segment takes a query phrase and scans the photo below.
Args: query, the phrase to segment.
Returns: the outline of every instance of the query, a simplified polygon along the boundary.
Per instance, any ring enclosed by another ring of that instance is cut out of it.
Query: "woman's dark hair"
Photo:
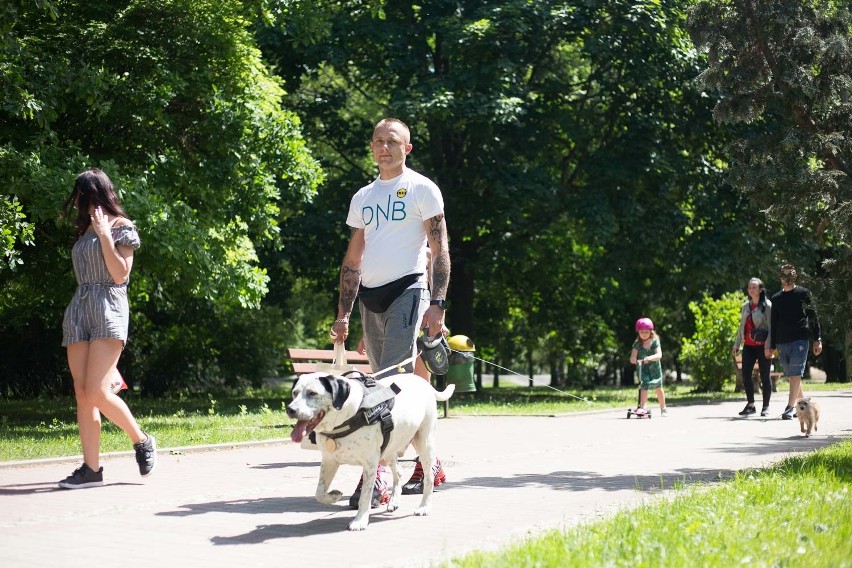
[[[766,294],[765,289],[761,288],[760,297],[759,295],[758,307],[762,310],[760,311],[765,312],[766,302]]]
[[[764,284],[762,280],[758,278],[754,277],[750,279],[749,283],[754,282],[758,285],[760,289],[760,293],[758,302],[757,306],[761,309],[762,312],[765,312],[766,302],[766,294]]]
[[[89,211],[90,206],[100,206],[105,212],[114,217],[126,217],[112,182],[106,174],[98,168],[92,168],[81,173],[76,177],[73,191],[66,201],[64,207],[66,218],[71,218],[72,209],[76,207],[77,211],[77,217],[75,221],[76,234],[78,238],[86,232],[91,223],[91,217]]]

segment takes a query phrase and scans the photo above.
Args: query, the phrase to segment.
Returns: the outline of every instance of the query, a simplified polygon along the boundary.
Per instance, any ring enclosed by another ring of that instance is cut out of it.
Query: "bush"
[[[690,301],[689,308],[695,319],[695,332],[692,337],[683,339],[682,356],[685,363],[689,365],[698,391],[704,392],[721,391],[726,381],[731,379],[734,369],[731,353],[734,339],[738,329],[741,305],[745,299],[741,293],[727,293],[717,300],[705,294],[700,304]]]

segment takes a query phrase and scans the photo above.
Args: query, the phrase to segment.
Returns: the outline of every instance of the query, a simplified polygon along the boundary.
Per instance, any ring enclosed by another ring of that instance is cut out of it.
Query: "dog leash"
[[[377,372],[372,373],[373,377],[377,377],[388,371],[392,370],[396,370],[400,373],[404,372],[403,366],[413,362],[414,362],[419,353],[417,355],[410,357],[395,365],[390,366]]]
[[[529,379],[526,375],[520,373],[487,360],[471,355],[472,358],[519,376]],[[565,391],[556,388],[549,385],[543,385],[548,388],[576,399],[581,400],[592,405],[592,402],[586,398],[574,395]],[[470,352],[463,352],[450,348],[449,351],[460,353],[470,354]]]
[[[414,361],[419,354],[415,356],[410,357],[395,365],[386,368],[374,373],[373,376],[379,376],[388,371],[396,369],[403,373],[403,366]],[[487,360],[475,356],[471,356],[475,359],[483,362],[521,377],[528,378],[527,376]],[[556,388],[549,385],[544,385],[544,386],[567,396],[592,404],[592,402],[586,398],[574,395],[565,391]],[[470,352],[465,352],[454,350],[450,348],[449,351],[453,352],[470,354]]]

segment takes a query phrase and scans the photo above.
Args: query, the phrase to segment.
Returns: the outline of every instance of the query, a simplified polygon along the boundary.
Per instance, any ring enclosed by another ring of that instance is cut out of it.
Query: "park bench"
[[[736,369],[736,383],[735,392],[740,392],[744,390],[742,372],[742,355],[738,355],[734,358]],[[761,383],[760,378],[759,365],[756,363],[752,371],[752,379],[754,386],[754,390],[757,394],[761,392]],[[780,372],[774,371],[770,371],[770,378],[772,385],[772,392],[777,392],[777,380],[784,375]]]
[[[314,372],[317,370],[318,363],[332,363],[334,360],[334,351],[330,349],[326,350],[316,349],[292,348],[287,349],[288,356],[292,363],[294,374],[299,375]],[[372,372],[366,354],[362,355],[355,351],[346,351],[346,357],[347,363],[352,365],[358,370],[368,374]]]

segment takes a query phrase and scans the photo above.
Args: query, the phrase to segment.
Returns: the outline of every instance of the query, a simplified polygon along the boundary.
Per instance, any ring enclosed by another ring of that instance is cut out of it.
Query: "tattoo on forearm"
[[[448,289],[451,267],[449,253],[445,247],[441,254],[433,259],[432,286],[433,287],[432,294],[437,297],[445,298]]]
[[[344,264],[341,268],[339,308],[345,313],[351,313],[353,309],[358,292],[361,276],[360,270],[356,270]]]
[[[430,244],[433,248],[432,273],[432,292],[433,296],[444,298],[448,289],[451,267],[450,259],[447,240],[447,235],[445,219],[443,214],[431,218],[430,227]]]

